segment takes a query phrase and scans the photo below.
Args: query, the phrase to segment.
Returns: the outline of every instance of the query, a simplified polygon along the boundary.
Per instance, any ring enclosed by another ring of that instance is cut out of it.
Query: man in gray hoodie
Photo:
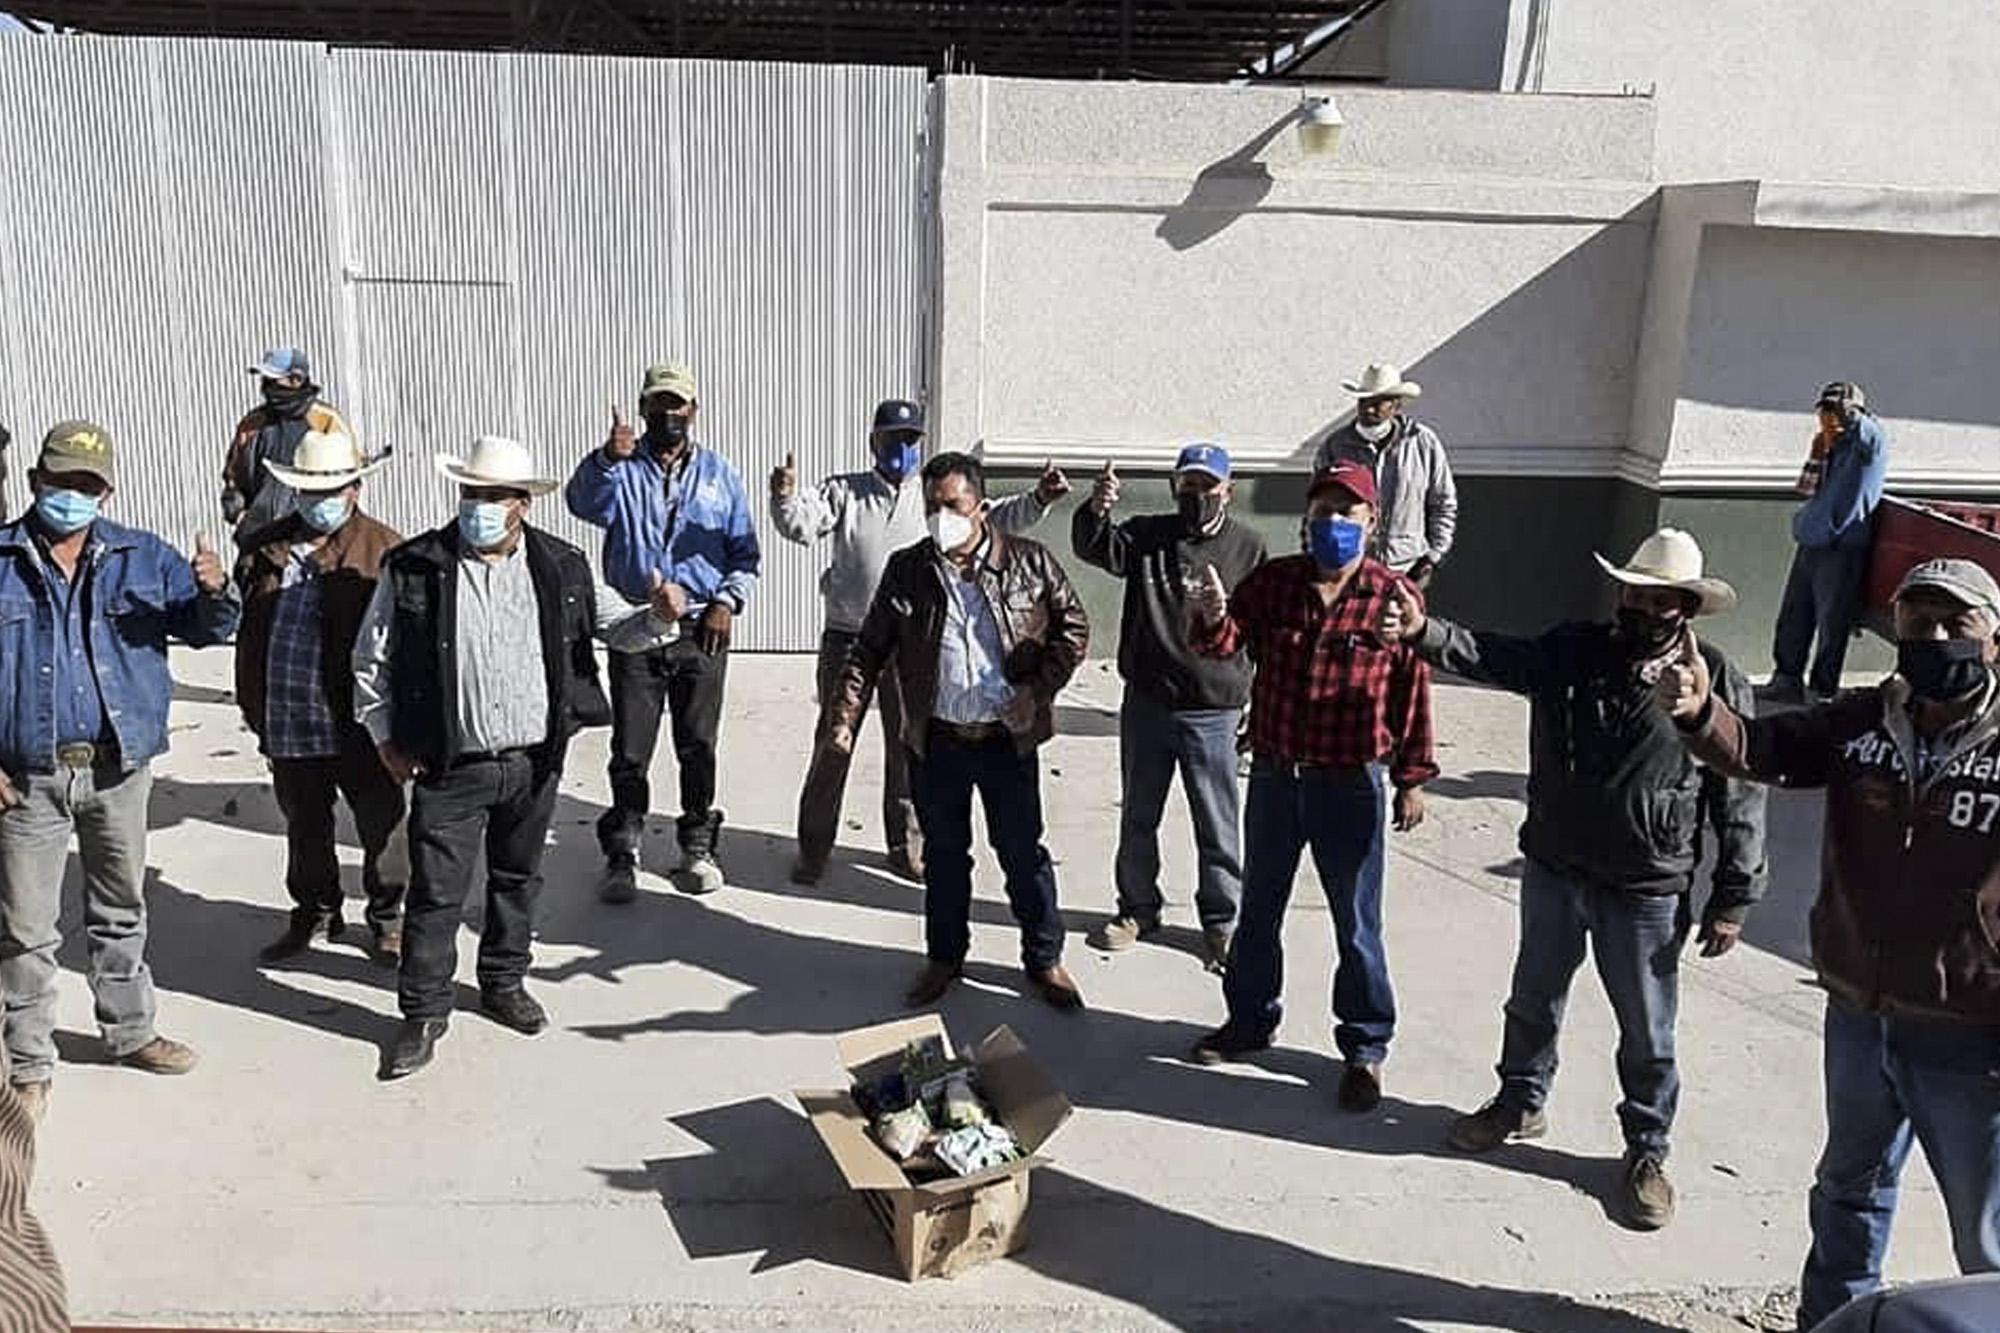
[[[794,883],[812,885],[822,878],[834,846],[851,756],[823,744],[828,704],[834,699],[849,650],[860,630],[890,554],[926,539],[923,492],[919,478],[924,422],[921,406],[906,400],[886,400],[877,407],[870,435],[872,469],[830,477],[811,490],[801,490],[792,456],[771,475],[771,518],[782,537],[805,546],[831,535],[834,554],[820,582],[826,613],[816,672],[820,716],[813,756],[801,793],[797,829],[798,857],[790,876]],[[921,838],[911,798],[906,751],[902,744],[902,694],[892,666],[875,683],[885,743],[883,819],[890,869],[904,879],[923,882]],[[1001,532],[1018,533],[1033,528],[1071,485],[1051,462],[1033,490],[993,502],[988,519]]]

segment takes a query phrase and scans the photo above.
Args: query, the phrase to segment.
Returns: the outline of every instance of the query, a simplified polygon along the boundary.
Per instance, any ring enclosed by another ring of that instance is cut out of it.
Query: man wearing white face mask
[[[286,886],[294,905],[288,929],[262,951],[267,962],[304,952],[316,936],[344,934],[340,873],[335,847],[335,801],[345,796],[362,845],[367,919],[378,954],[392,965],[400,955],[403,884],[381,874],[382,856],[404,815],[404,790],[383,766],[368,734],[354,721],[352,650],[386,555],[403,540],[398,533],[360,510],[361,482],[384,464],[368,462],[348,434],[308,431],[289,466],[265,459],[263,468],[297,495],[296,505],[260,531],[243,533],[234,577],[246,608],[236,644],[236,691],[240,710],[271,766],[273,790],[287,825]]]
[[[581,728],[608,725],[612,719],[590,640],[597,634],[624,652],[677,638],[677,612],[663,595],[636,611],[596,582],[581,551],[524,522],[531,503],[559,484],[537,474],[527,447],[488,435],[477,440],[468,460],[439,455],[436,466],[461,489],[457,522],[418,536],[389,553],[354,649],[356,717],[375,742],[382,763],[398,781],[413,781],[409,834],[412,862],[399,981],[403,1026],[384,1055],[381,1078],[401,1078],[429,1064],[452,1012],[458,922],[483,847],[487,864],[486,911],[478,963],[481,1011],[510,1029],[532,1036],[547,1025],[547,1013],[525,990],[541,863],[569,741]]]
[[[1359,379],[1342,384],[1358,400],[1354,420],[1327,436],[1317,452],[1313,469],[1318,472],[1342,462],[1359,462],[1374,475],[1380,499],[1377,526],[1367,554],[1424,588],[1450,552],[1455,537],[1458,503],[1455,481],[1443,446],[1434,430],[1404,413],[1406,404],[1421,395],[1421,385],[1405,379],[1395,364],[1370,364]]]

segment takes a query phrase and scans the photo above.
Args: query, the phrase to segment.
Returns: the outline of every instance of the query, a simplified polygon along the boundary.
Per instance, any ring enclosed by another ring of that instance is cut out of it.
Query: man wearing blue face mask
[[[286,887],[295,905],[286,931],[262,951],[267,962],[304,952],[316,936],[339,937],[344,931],[335,821],[336,799],[346,797],[362,847],[367,920],[378,954],[391,965],[400,957],[403,884],[399,873],[384,876],[382,858],[404,814],[403,786],[386,771],[368,734],[354,719],[352,651],[386,556],[403,538],[359,509],[362,481],[383,465],[366,460],[352,436],[309,431],[300,441],[290,466],[265,459],[264,468],[298,497],[286,516],[241,537],[235,580],[244,597],[244,616],[236,647],[236,694],[242,714],[271,766],[273,790],[287,825]]]
[[[919,476],[924,425],[922,407],[908,400],[886,400],[876,408],[869,442],[875,465],[868,471],[836,475],[810,490],[801,490],[791,456],[771,476],[770,514],[775,528],[788,540],[805,546],[831,536],[832,558],[820,581],[826,611],[816,675],[820,715],[813,756],[800,796],[797,830],[798,855],[791,877],[794,883],[814,884],[822,877],[832,853],[852,755],[824,745],[830,709],[849,651],[858,635],[890,554],[925,539],[923,488]],[[905,880],[923,881],[922,840],[910,794],[901,687],[892,664],[864,688],[861,705],[864,716],[872,699],[879,699],[885,746],[883,819],[890,869]],[[1032,490],[992,503],[986,521],[1003,533],[1024,533],[1040,521],[1059,492],[1045,470],[1043,482]]]
[[[0,697],[10,702],[0,713],[0,993],[7,997],[5,1033],[15,1087],[36,1116],[44,1111],[56,1059],[54,1015],[61,892],[72,836],[82,863],[89,979],[107,1054],[118,1063],[160,1074],[186,1073],[197,1062],[193,1050],[154,1031],[155,998],[147,963],[144,875],[151,760],[167,749],[167,716],[173,688],[165,652],[170,638],[203,647],[227,640],[239,618],[223,565],[203,535],[190,561],[157,537],[100,517],[116,481],[110,433],[88,421],[67,421],[49,431],[29,479],[36,499],[30,513],[0,528]]]

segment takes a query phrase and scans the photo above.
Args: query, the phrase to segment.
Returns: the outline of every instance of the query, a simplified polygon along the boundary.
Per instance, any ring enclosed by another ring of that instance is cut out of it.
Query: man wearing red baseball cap
[[[1381,925],[1386,830],[1393,799],[1395,828],[1407,832],[1424,819],[1423,785],[1435,776],[1429,669],[1407,644],[1384,641],[1377,629],[1402,577],[1364,553],[1376,522],[1377,483],[1365,464],[1341,461],[1314,474],[1308,488],[1301,554],[1266,562],[1231,593],[1211,565],[1191,593],[1194,648],[1215,657],[1246,649],[1255,666],[1250,727],[1253,762],[1246,807],[1243,900],[1224,986],[1229,1020],[1195,1045],[1193,1057],[1209,1065],[1267,1049],[1279,1024],[1282,983],[1281,930],[1301,852],[1309,845],[1331,908],[1339,956],[1334,983],[1335,1042],[1346,1062],[1339,1103],[1347,1111],[1370,1111],[1381,1101],[1380,1071],[1393,1033],[1396,1009]]]

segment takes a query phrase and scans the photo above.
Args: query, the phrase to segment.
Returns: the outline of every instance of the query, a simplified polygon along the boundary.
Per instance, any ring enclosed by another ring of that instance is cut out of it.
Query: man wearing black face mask
[[[258,535],[294,511],[297,497],[291,488],[276,480],[264,464],[293,465],[302,439],[310,432],[349,436],[353,434],[338,412],[321,397],[322,391],[313,381],[307,355],[295,346],[270,349],[248,372],[259,377],[263,403],[245,416],[237,426],[224,465],[223,515],[240,538]]]
[[[1808,1204],[1813,1241],[1802,1276],[1798,1327],[1805,1330],[1879,1287],[1903,1168],[1913,1139],[1921,1145],[1946,1205],[1957,1263],[1965,1273],[2000,1271],[2000,942],[2000,641],[2000,587],[1990,572],[1969,560],[1940,559],[1917,565],[1903,577],[1894,601],[1898,672],[1872,690],[1850,691],[1811,709],[1751,720],[1714,694],[1703,654],[1688,653],[1660,680],[1659,697],[1696,756],[1719,769],[1789,787],[1820,787],[1827,791],[1820,894],[1812,913],[1812,958],[1828,999],[1823,1030],[1827,1137]]]
[[[1238,586],[1268,555],[1262,537],[1227,516],[1232,474],[1228,453],[1219,445],[1199,442],[1181,450],[1171,479],[1177,512],[1112,520],[1122,486],[1109,460],[1071,523],[1074,553],[1124,582],[1119,665],[1126,687],[1120,714],[1121,826],[1115,865],[1118,911],[1092,942],[1115,953],[1160,930],[1162,907],[1158,830],[1175,771],[1179,770],[1193,821],[1199,863],[1195,899],[1212,970],[1220,972],[1229,952],[1241,897],[1240,799],[1236,739],[1251,680],[1251,665],[1242,651],[1220,659],[1197,654],[1189,640],[1188,584],[1212,564],[1228,587]]]
[[[1712,888],[1703,911],[1700,938],[1704,958],[1727,953],[1764,885],[1764,796],[1757,786],[1699,768],[1651,703],[1654,681],[1677,659],[1691,618],[1732,608],[1737,596],[1725,582],[1703,576],[1701,551],[1691,535],[1665,528],[1647,539],[1624,567],[1598,562],[1621,587],[1617,623],[1563,624],[1534,639],[1472,631],[1425,613],[1412,595],[1402,591],[1381,625],[1384,638],[1409,640],[1436,667],[1525,695],[1533,701],[1527,816],[1519,836],[1526,864],[1520,892],[1520,934],[1498,1068],[1501,1086],[1493,1101],[1455,1123],[1449,1141],[1459,1151],[1480,1152],[1546,1133],[1545,1106],[1556,1069],[1559,1032],[1569,988],[1588,946],[1619,1024],[1620,1119],[1627,1145],[1623,1205],[1630,1224],[1652,1230],[1671,1220],[1675,1196],[1664,1169],[1680,1089],[1675,1056],[1678,958],[1691,922],[1690,893],[1708,822],[1719,841]],[[1746,678],[1710,646],[1703,662],[1732,705],[1748,712],[1754,699]]]

